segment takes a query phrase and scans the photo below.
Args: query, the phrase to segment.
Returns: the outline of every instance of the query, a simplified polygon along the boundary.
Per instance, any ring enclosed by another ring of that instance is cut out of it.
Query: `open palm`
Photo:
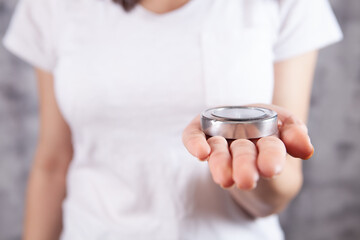
[[[270,108],[278,113],[278,127],[279,131],[277,136],[269,136],[254,140],[240,139],[229,141],[220,136],[211,137],[207,139],[201,129],[200,120],[200,115],[194,118],[185,129],[182,137],[184,145],[191,154],[201,160],[207,160],[214,181],[221,186],[225,188],[232,186],[234,183],[239,189],[246,190],[250,190],[256,187],[257,182],[261,177],[266,178],[272,178],[281,173],[284,167],[287,153],[294,157],[304,159],[308,159],[312,156],[314,149],[310,141],[306,125],[287,110],[278,106],[262,104],[255,104],[250,106]]]

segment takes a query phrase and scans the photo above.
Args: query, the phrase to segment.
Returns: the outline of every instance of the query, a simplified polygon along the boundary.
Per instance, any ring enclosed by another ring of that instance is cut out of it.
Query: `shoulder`
[[[302,12],[321,11],[327,11],[331,8],[329,0],[275,0],[278,2],[279,8],[281,13],[291,12],[293,11],[298,12]]]

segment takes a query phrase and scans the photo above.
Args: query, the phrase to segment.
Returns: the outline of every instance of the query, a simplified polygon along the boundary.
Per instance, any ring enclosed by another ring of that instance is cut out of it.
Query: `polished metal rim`
[[[277,134],[278,129],[277,124],[277,113],[270,109],[258,107],[232,106],[221,106],[208,109],[202,112],[201,117],[201,126],[204,133],[209,136],[221,136],[228,139],[254,139]]]

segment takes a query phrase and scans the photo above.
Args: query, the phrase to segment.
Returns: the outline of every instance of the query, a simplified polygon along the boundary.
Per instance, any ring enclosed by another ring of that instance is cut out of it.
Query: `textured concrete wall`
[[[37,118],[37,102],[36,83],[31,68],[5,51],[1,44],[0,49],[0,240],[11,240],[20,239],[25,188],[30,163],[34,150],[38,127]],[[12,0],[0,0],[0,38],[2,38],[9,21],[12,12],[16,2]]]
[[[294,240],[306,239],[317,240],[330,240],[334,239],[351,240],[360,239],[360,156],[360,32],[360,0],[333,0],[332,4],[342,27],[345,37],[344,41],[321,52],[320,58],[316,74],[312,97],[309,124],[310,131],[316,152],[312,160],[304,163],[305,183],[302,192],[283,216],[283,224],[289,239]]]
[[[321,52],[313,90],[309,126],[316,152],[312,160],[305,162],[304,166],[305,178],[305,184],[301,194],[295,200],[281,218],[288,239],[295,240],[333,240],[337,239],[348,240],[360,239],[360,189],[358,185],[360,181],[360,143],[359,139],[360,135],[360,0],[332,0],[333,6],[342,26],[346,39],[340,44],[335,45]],[[31,68],[8,53],[0,45],[0,240],[11,240],[20,239],[24,198],[26,181],[35,146],[38,127],[36,82]],[[2,38],[15,4],[15,0],[0,0],[0,37]]]

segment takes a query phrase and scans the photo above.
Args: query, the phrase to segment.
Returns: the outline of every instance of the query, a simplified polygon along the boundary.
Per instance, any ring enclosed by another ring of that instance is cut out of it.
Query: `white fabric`
[[[331,44],[341,39],[341,32],[327,1],[320,0],[192,0],[186,5],[172,12],[162,15],[154,14],[139,6],[128,14],[109,0],[21,0],[4,40],[4,44],[9,50],[30,63],[54,74],[56,97],[61,110],[71,129],[73,136],[74,156],[69,169],[67,184],[67,196],[63,204],[64,224],[61,240],[94,239],[223,239],[272,239],[284,239],[276,215],[254,220],[248,217],[241,207],[237,205],[227,192],[213,183],[206,163],[199,162],[186,151],[181,142],[181,133],[190,120],[207,107],[226,104],[238,105],[256,102],[271,103],[273,87],[273,63]]]

